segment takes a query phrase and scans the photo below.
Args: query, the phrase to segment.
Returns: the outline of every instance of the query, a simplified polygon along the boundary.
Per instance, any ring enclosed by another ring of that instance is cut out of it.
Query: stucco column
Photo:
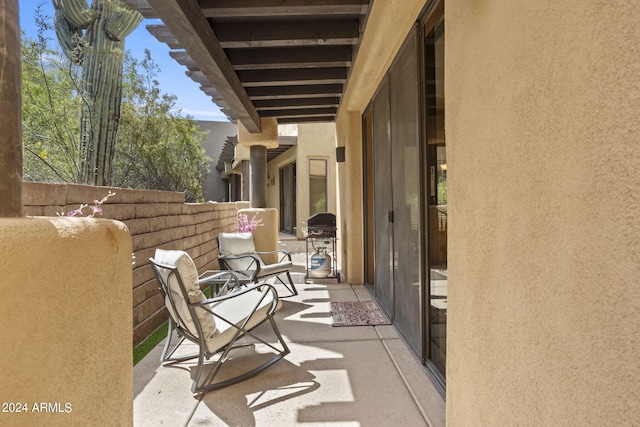
[[[236,144],[234,148],[234,153],[233,170],[240,175],[240,196],[239,200],[244,201],[250,201],[250,165],[249,161],[250,157],[250,151],[248,146]]]
[[[260,223],[253,232],[253,237],[256,251],[261,252],[272,252],[278,250],[278,236],[279,226],[277,209],[273,208],[248,208],[238,210],[238,214],[245,214],[249,220],[255,219]],[[259,255],[266,264],[270,264],[277,263],[279,258],[277,253]]]
[[[241,196],[240,201],[250,201],[250,191],[251,187],[250,182],[250,173],[251,169],[249,160],[241,160],[241,171],[240,175],[241,183]]]
[[[5,0],[0,2],[0,165],[0,217],[19,217],[23,215],[22,204],[22,154],[21,131],[21,76],[20,35],[17,0]]]
[[[250,133],[241,122],[238,122],[238,145],[242,147],[248,147],[250,151],[251,181],[251,186],[250,203],[252,208],[264,208],[267,204],[267,159],[266,152],[267,148],[275,148],[279,146],[278,135],[278,127],[276,118],[261,118],[261,133]]]
[[[352,112],[344,111],[338,118],[336,125],[336,131],[338,146],[345,146],[346,154],[346,161],[338,165],[338,177],[340,189],[339,193],[340,197],[340,222],[338,226],[340,234],[341,263],[342,271],[350,283],[364,283],[364,239],[362,227],[354,227],[349,225],[361,223],[363,215],[366,214],[364,209],[362,191],[363,186],[361,161],[362,157],[362,133],[361,116],[359,112]]]
[[[251,195],[250,199],[252,208],[267,208],[267,148],[263,145],[252,145],[250,148],[251,182]]]
[[[117,221],[102,219],[55,217],[22,217],[18,218],[0,218],[0,257],[3,261],[0,279],[0,322],[4,326],[0,351],[0,395],[5,402],[28,402],[27,410],[20,413],[0,413],[0,425],[5,426],[67,426],[106,425],[133,426],[133,374],[131,365],[133,332],[132,290],[132,240],[125,225]],[[58,406],[55,413],[37,411],[32,407],[38,402],[49,402]],[[34,291],[25,296],[20,287],[33,286]]]

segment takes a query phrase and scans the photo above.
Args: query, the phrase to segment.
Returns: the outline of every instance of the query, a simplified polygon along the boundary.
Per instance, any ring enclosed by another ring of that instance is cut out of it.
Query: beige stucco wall
[[[254,145],[263,145],[269,148],[274,148],[278,146],[278,126],[276,118],[261,118],[261,132],[249,132],[243,124],[239,120],[237,124],[237,133],[238,145],[246,147],[250,147]]]
[[[327,161],[327,211],[337,215],[336,194],[336,160],[335,156],[336,142],[335,123],[309,123],[298,125],[297,159],[297,235],[300,239],[304,237],[302,232],[303,224],[310,216],[310,196],[309,163],[311,159],[323,160]]]
[[[640,285],[640,149],[638,145],[640,3],[634,0],[612,2],[552,1],[447,0],[445,7],[446,33],[446,122],[449,181],[449,282],[447,346],[447,424],[451,426],[486,425],[542,425],[565,426],[590,425],[636,425],[640,419]]]
[[[278,209],[280,205],[280,182],[279,169],[292,162],[296,162],[296,234],[299,239],[305,238],[302,230],[304,223],[310,217],[309,196],[309,159],[316,159],[327,160],[327,210],[339,216],[337,200],[337,171],[335,151],[336,147],[336,127],[334,123],[306,123],[297,125],[297,144],[268,163],[268,205]]]
[[[127,229],[121,222],[101,219],[41,217],[37,218],[0,219],[0,315],[2,327],[0,331],[0,401],[8,403],[26,403],[26,413],[0,412],[0,425],[8,426],[132,425],[133,411],[131,276],[132,242]]]
[[[246,215],[248,221],[254,220],[258,222],[258,225],[252,233],[255,246],[257,252],[272,252],[278,250],[278,211],[274,208],[245,208],[238,210],[238,217],[242,214]],[[278,263],[279,259],[278,253],[264,254],[260,255],[264,262],[268,264]]]
[[[267,172],[268,176],[267,197],[268,206],[279,209],[280,205],[280,178],[279,171],[283,166],[296,161],[297,147],[293,146],[268,163],[268,167]]]
[[[339,114],[337,122],[337,138],[345,148],[345,162],[341,162],[338,167],[340,216],[337,220],[340,255],[339,260],[343,274],[348,282],[354,284],[360,284],[364,283],[363,234],[363,188],[362,165],[362,143],[359,144],[355,141],[362,141],[362,125],[361,119],[362,113],[356,112]]]

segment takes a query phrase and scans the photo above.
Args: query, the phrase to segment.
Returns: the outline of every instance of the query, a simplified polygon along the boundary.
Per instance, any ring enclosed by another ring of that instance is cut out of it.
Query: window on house
[[[310,216],[319,212],[327,212],[327,159],[309,159],[309,184],[310,182],[309,195],[310,205],[309,209]]]

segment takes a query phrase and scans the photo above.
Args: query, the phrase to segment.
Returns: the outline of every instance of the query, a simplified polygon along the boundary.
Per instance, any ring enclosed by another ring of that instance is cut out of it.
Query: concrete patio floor
[[[191,362],[162,367],[159,360],[163,342],[134,367],[134,426],[141,426],[295,426],[445,426],[445,403],[420,364],[391,325],[371,326],[331,327],[330,301],[372,300],[371,296],[364,286],[339,283],[334,279],[296,285],[300,295],[284,299],[282,308],[276,313],[276,321],[291,351],[289,355],[258,375],[240,383],[201,395],[193,395],[190,391],[195,364]],[[238,358],[243,364],[260,359],[261,345],[255,345],[250,354]],[[276,342],[266,324],[259,328],[261,337],[269,337],[268,342]],[[298,280],[304,273],[297,273]]]

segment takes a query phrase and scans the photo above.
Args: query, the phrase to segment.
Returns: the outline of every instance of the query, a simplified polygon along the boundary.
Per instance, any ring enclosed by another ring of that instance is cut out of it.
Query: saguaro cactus
[[[130,9],[120,0],[93,0],[90,8],[86,0],[53,0],[55,11],[55,27],[60,46],[71,60],[82,67],[81,91],[84,100],[82,109],[79,160],[80,165],[79,182],[98,186],[110,185],[112,164],[121,106],[124,40],[137,26],[143,18],[138,12]]]

